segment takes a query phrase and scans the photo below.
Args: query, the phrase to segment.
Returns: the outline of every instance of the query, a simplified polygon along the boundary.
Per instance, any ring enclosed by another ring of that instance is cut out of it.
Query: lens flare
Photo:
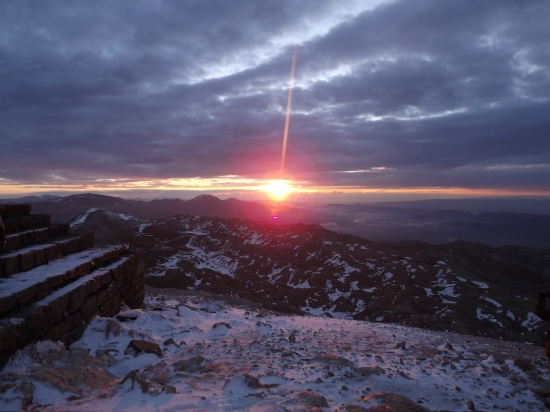
[[[297,53],[297,47],[294,48],[291,70],[289,86],[286,115],[285,125],[283,139],[283,143],[281,161],[281,177],[284,173],[285,162],[289,128],[291,108],[293,87]]]

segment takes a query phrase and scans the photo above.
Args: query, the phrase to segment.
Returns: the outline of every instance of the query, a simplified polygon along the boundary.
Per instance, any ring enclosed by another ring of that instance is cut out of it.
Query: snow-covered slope
[[[115,243],[122,241],[129,242],[133,237],[137,226],[143,223],[143,220],[121,213],[114,213],[102,208],[92,207],[83,212],[71,219],[70,224],[72,233],[77,233],[94,232],[96,244]]]
[[[175,216],[141,227],[133,244],[146,250],[146,272],[149,276],[147,282],[153,286],[188,287],[260,301],[268,308],[297,313],[301,312],[340,318],[388,322],[420,327],[543,344],[544,326],[533,312],[535,291],[548,285],[545,266],[550,261],[549,254],[525,248],[491,248],[476,243],[454,242],[447,245],[435,246],[420,242],[378,243],[329,231],[319,226],[302,224],[277,226],[238,219],[222,219],[193,216]]]
[[[83,410],[231,411],[236,410],[263,411],[365,410],[404,411],[468,410],[469,401],[477,410],[544,411],[543,401],[538,396],[548,396],[549,362],[544,357],[543,349],[523,344],[444,333],[436,333],[404,326],[307,316],[284,315],[247,308],[229,306],[226,302],[182,294],[147,294],[146,309],[127,311],[118,315],[118,319],[94,318],[81,340],[74,343],[68,350],[52,342],[41,342],[18,352],[0,374],[0,410],[17,410],[22,407],[56,411]]]

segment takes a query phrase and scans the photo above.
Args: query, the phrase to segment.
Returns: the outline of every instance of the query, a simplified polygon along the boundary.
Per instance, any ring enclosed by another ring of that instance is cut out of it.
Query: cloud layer
[[[115,179],[133,181],[228,176],[259,178],[273,176],[279,168],[290,65],[294,44],[299,48],[286,164],[288,173],[304,184],[368,188],[455,187],[550,192],[550,13],[550,3],[542,1],[525,2],[401,1],[389,2],[289,1],[196,1],[0,2],[0,177],[4,182],[89,184]]]

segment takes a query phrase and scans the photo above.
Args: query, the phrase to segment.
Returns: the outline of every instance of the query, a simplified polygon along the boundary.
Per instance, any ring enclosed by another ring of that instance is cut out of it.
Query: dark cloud
[[[315,184],[366,187],[446,187],[550,190],[550,29],[546,16],[550,15],[550,3],[542,1],[525,2],[399,1],[385,3],[321,1],[200,1],[0,2],[0,159],[0,178],[27,183],[55,181],[87,183],[108,178],[138,180],[236,175],[259,177],[278,172],[292,47],[298,43],[298,62],[286,169],[297,178]]]

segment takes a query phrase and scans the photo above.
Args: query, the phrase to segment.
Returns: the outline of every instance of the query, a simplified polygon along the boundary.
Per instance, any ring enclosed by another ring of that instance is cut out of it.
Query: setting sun
[[[269,183],[265,190],[272,199],[277,200],[283,200],[289,195],[292,190],[292,188],[288,181],[282,180],[274,180]]]

